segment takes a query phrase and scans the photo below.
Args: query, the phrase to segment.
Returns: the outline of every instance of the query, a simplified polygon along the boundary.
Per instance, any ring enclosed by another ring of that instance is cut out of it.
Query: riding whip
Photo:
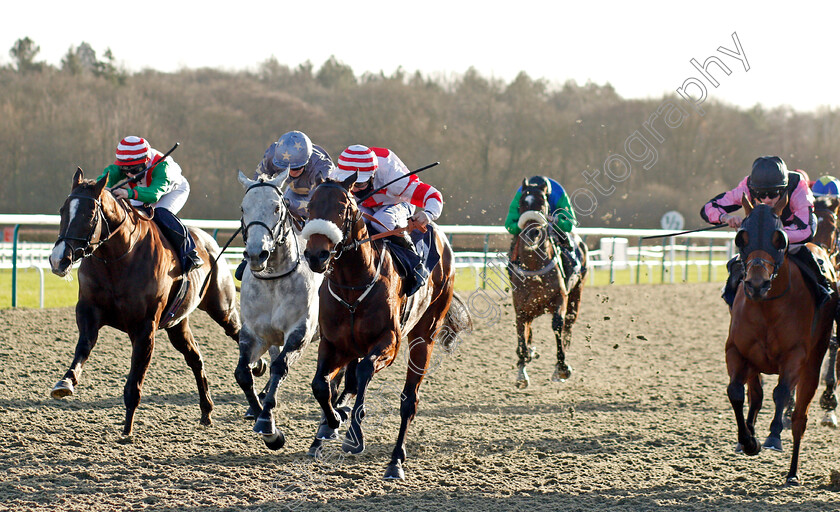
[[[380,187],[356,199],[358,202],[362,202],[372,196],[376,193],[399,180],[407,177],[413,175],[417,174],[430,168],[439,165],[441,162],[437,161],[415,170],[408,173],[395,179]]]
[[[725,222],[708,227],[690,230],[675,233],[660,235],[655,235],[651,236],[641,237],[642,240],[654,239],[658,238],[671,237],[697,232],[707,231],[717,229],[728,226]]]
[[[119,182],[110,189],[115,190],[123,187],[129,184],[137,182],[141,180],[146,173],[154,169],[158,163],[164,160],[175,150],[179,147],[180,143],[176,142],[174,146],[168,151],[156,162],[151,166],[131,178],[127,178]]]

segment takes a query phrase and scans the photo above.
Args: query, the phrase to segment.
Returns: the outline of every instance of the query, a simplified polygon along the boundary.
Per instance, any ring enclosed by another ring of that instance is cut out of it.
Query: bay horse
[[[829,260],[836,273],[840,273],[840,239],[838,239],[838,231],[840,227],[838,223],[838,214],[840,214],[840,199],[828,196],[820,196],[815,198],[814,205],[814,211],[818,220],[817,229],[812,242],[823,248],[829,256]],[[829,345],[826,369],[823,377],[826,383],[826,387],[820,399],[820,406],[825,412],[819,424],[833,428],[838,428],[838,420],[835,412],[838,402],[835,393],[835,389],[837,380],[836,376],[840,371],[837,367],[838,363],[837,358],[838,346],[837,335],[831,337]]]
[[[761,374],[779,374],[778,383],[773,393],[775,412],[764,447],[781,452],[782,414],[791,392],[795,389],[795,405],[792,418],[793,447],[790,466],[786,479],[786,485],[799,485],[798,465],[801,442],[807,423],[808,408],[818,385],[821,364],[827,348],[837,305],[836,293],[819,310],[798,266],[792,263],[787,253],[788,243],[779,215],[787,204],[788,196],[783,194],[774,208],[764,204],[753,205],[745,195],[741,200],[746,215],[734,240],[745,269],[743,285],[739,287],[731,311],[731,322],[725,346],[726,365],[730,380],[726,390],[736,418],[738,445],[735,449],[749,455],[757,455],[762,447],[755,438],[755,421],[762,404],[763,394]],[[807,244],[799,249],[816,251],[825,259],[825,251],[813,244]],[[748,415],[744,418],[745,383],[748,387],[749,403]]]
[[[157,329],[165,329],[171,343],[182,354],[195,377],[199,393],[202,425],[210,425],[213,406],[202,358],[189,326],[189,314],[197,307],[203,310],[234,340],[239,338],[240,321],[235,302],[236,292],[232,276],[224,259],[220,258],[215,266],[210,263],[222,252],[212,237],[198,229],[190,228],[204,264],[183,277],[177,253],[152,221],[123,200],[118,200],[105,188],[107,176],[98,181],[85,180],[82,169],[78,168],[73,178],[71,191],[60,210],[60,232],[50,258],[52,272],[61,277],[67,276],[73,264],[82,259],[78,271],[79,295],[75,310],[79,335],[74,358],[67,372],[51,391],[53,399],[74,395],[84,365],[96,343],[100,329],[106,325],[127,333],[132,343],[131,366],[124,389],[126,412],[123,435],[131,435],[135,413],[140,401],[144,379],[151,361]],[[184,278],[189,278],[190,284],[182,296],[178,293]],[[200,295],[200,287],[209,273],[209,281],[204,296]]]
[[[552,329],[555,336],[557,351],[557,359],[551,381],[562,382],[571,377],[572,369],[565,360],[565,350],[570,346],[572,328],[577,318],[586,276],[587,246],[575,236],[574,242],[582,256],[581,272],[572,272],[564,268],[561,252],[555,244],[554,237],[570,237],[548,222],[548,190],[544,187],[529,184],[527,180],[523,180],[519,205],[521,234],[514,238],[507,268],[512,290],[512,300],[516,317],[518,369],[516,386],[521,389],[527,388],[531,383],[525,367],[536,355],[536,350],[532,343],[532,321],[543,314],[552,314]]]
[[[402,338],[406,336],[411,340],[407,348],[408,367],[400,405],[400,429],[384,479],[404,479],[404,471],[406,432],[416,413],[419,387],[428,369],[434,345],[439,337],[445,349],[459,331],[469,325],[468,313],[465,308],[450,308],[453,301],[455,279],[452,249],[439,229],[434,229],[434,244],[440,258],[423,287],[409,298],[402,291],[402,283],[391,255],[383,240],[367,242],[368,228],[350,190],[355,180],[355,174],[343,182],[328,180],[315,187],[309,206],[310,217],[302,233],[307,243],[304,255],[313,271],[327,274],[319,293],[319,321],[321,333],[316,373],[312,383],[312,390],[322,409],[326,420],[319,428],[316,437],[322,440],[337,439],[336,430],[347,417],[332,406],[332,384],[343,367],[348,366],[346,380],[353,374],[356,396],[342,450],[351,454],[364,452],[365,445],[361,422],[365,416],[366,392],[374,374],[393,363],[397,356]]]
[[[307,346],[318,337],[318,292],[324,276],[314,272],[305,264],[301,265],[303,242],[295,228],[280,187],[287,175],[286,171],[271,179],[261,175],[257,180],[248,179],[240,170],[238,179],[246,190],[241,205],[245,256],[249,263],[249,271],[244,272],[241,285],[240,305],[243,324],[239,339],[240,357],[235,373],[237,382],[243,390],[250,406],[249,412],[256,418],[253,430],[262,436],[267,448],[277,450],[285,444],[285,434],[276,428],[272,412],[275,407],[278,387],[286,378],[290,368],[300,357]],[[252,368],[269,349],[273,352],[268,383],[259,400],[254,390]]]

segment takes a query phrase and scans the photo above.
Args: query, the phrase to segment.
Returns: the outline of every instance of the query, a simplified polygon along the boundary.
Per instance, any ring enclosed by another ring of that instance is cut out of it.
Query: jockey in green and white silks
[[[535,176],[527,179],[525,183],[541,186],[547,190],[547,201],[549,209],[549,220],[552,229],[548,232],[554,235],[555,240],[559,240],[563,254],[569,261],[575,272],[579,270],[582,256],[577,248],[576,237],[573,233],[573,228],[577,223],[572,205],[568,196],[563,188],[556,180],[543,176]],[[519,206],[523,187],[519,187],[510,204],[508,214],[505,221],[505,227],[512,235],[517,236],[521,233]]]

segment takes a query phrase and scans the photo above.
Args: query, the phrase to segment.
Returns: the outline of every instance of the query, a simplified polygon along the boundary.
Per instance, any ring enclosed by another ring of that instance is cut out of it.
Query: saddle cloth
[[[434,240],[434,225],[430,222],[425,233],[415,230],[410,233],[410,237],[420,257],[419,261],[417,256],[404,248],[392,243],[386,244],[390,250],[393,260],[395,261],[398,272],[402,278],[406,278],[416,266],[418,262],[422,262],[427,271],[430,273],[438,263],[440,259],[440,255],[437,250]]]

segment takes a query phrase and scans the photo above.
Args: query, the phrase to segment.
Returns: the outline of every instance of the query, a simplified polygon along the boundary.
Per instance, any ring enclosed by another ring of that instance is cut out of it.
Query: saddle
[[[386,245],[390,251],[393,260],[401,278],[405,279],[412,274],[413,269],[421,262],[429,274],[438,263],[440,259],[440,255],[437,250],[434,240],[434,226],[430,222],[425,233],[415,230],[410,233],[410,237],[417,251],[416,255],[409,250],[393,243],[387,243]]]

